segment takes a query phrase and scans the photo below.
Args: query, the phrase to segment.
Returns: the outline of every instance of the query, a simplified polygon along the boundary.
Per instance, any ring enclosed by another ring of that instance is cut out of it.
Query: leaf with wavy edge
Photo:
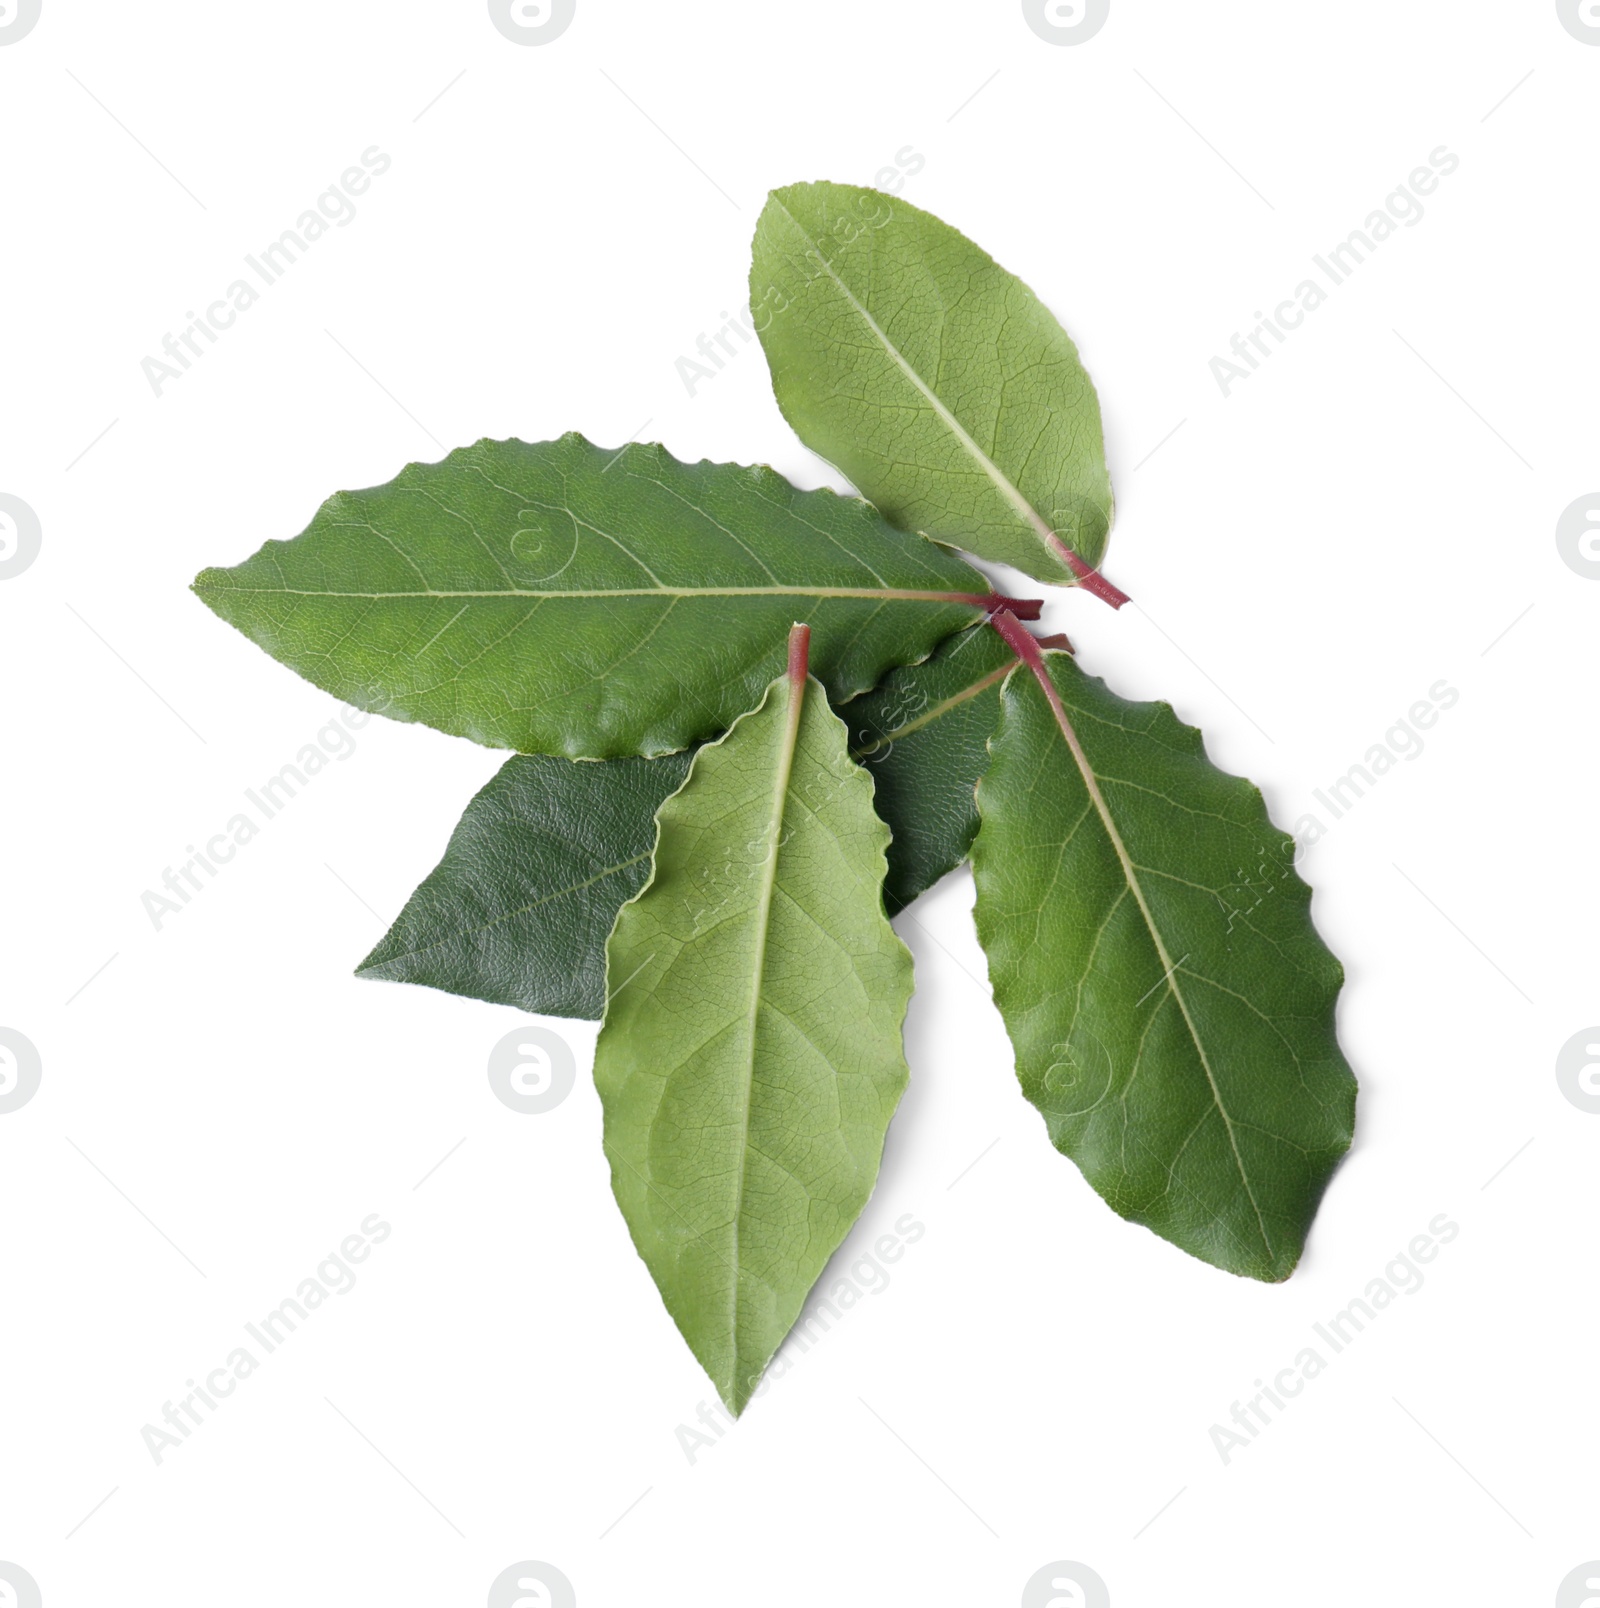
[[[1055,584],[1084,584],[1117,606],[1126,598],[1093,570],[1103,556],[1114,512],[1098,399],[1071,339],[1029,288],[956,229],[899,198],[857,186],[815,181],[773,190],[756,226],[751,274],[751,303],[781,409],[804,443],[843,471],[894,522]]]
[[[738,1413],[873,1189],[888,1124],[908,1078],[900,1034],[912,984],[911,958],[882,913],[886,830],[873,811],[871,777],[847,755],[846,729],[806,671],[804,626],[795,628],[789,670],[722,740],[699,750],[685,786],[662,805],[652,880],[619,914],[607,951],[609,1001],[594,1064],[614,1189],[633,1238],[675,1322],[731,1411]]]
[[[972,853],[977,890],[975,918],[1025,1094],[1044,1116],[1051,1138],[1114,1209],[1201,1259],[1238,1274],[1275,1282],[1292,1273],[1328,1179],[1352,1141],[1356,1084],[1335,1038],[1335,1006],[1344,971],[1311,926],[1308,889],[1293,870],[1293,840],[1272,826],[1257,788],[1208,762],[1199,732],[1178,722],[1168,705],[1124,702],[1061,653],[1040,654],[1030,635],[1002,616],[1007,641],[1028,661],[1003,687],[1001,717],[977,796],[981,825]]]
[[[413,464],[386,486],[334,495],[292,542],[271,542],[234,569],[206,569],[193,584],[205,603],[275,657],[341,699],[493,746],[586,759],[673,752],[726,729],[782,668],[782,634],[797,616],[815,628],[815,671],[835,700],[844,701],[873,686],[889,668],[926,657],[941,640],[997,604],[981,575],[936,545],[897,531],[868,504],[827,491],[798,491],[769,468],[680,462],[659,446],[632,444],[610,453],[571,433],[555,442],[483,441],[431,465]]]

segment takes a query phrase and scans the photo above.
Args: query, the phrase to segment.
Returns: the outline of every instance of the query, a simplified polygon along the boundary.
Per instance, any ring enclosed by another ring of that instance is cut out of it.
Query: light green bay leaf
[[[1054,536],[1090,567],[1103,557],[1114,511],[1097,396],[1073,342],[1032,290],[957,230],[897,197],[854,186],[817,181],[773,190],[756,226],[750,300],[782,413],[807,445],[831,462],[896,523],[1055,584],[1073,585],[1074,573],[1051,540]]]
[[[946,636],[980,618],[992,601],[984,577],[939,546],[897,530],[860,499],[797,490],[768,468],[679,462],[658,445],[633,444],[611,453],[571,433],[554,442],[482,441],[433,465],[413,464],[385,486],[333,496],[298,538],[270,542],[238,567],[202,571],[194,589],[212,609],[289,667],[347,702],[498,747],[588,759],[673,752],[725,730],[783,667],[782,635],[796,618],[813,625],[813,667],[835,701],[870,689],[892,667],[924,658]]]
[[[609,1001],[594,1066],[615,1193],[633,1238],[683,1336],[731,1410],[740,1413],[829,1259],[865,1205],[877,1176],[886,1130],[908,1078],[900,1034],[912,986],[911,956],[887,924],[880,898],[888,833],[873,811],[871,778],[847,754],[847,733],[801,660],[722,740],[700,749],[685,786],[662,805],[652,879],[620,913],[607,949]]]
[[[976,791],[982,824],[971,853],[977,889],[975,918],[1025,1094],[1044,1116],[1052,1140],[1116,1211],[1217,1267],[1270,1282],[1290,1276],[1329,1178],[1352,1141],[1356,1084],[1335,1037],[1335,1005],[1344,972],[1312,928],[1309,890],[1294,871],[1292,839],[1272,826],[1257,788],[1209,763],[1198,731],[1179,723],[1168,705],[1125,702],[1059,652],[1043,656],[1051,692],[1023,667],[1005,682],[989,768]]]
[[[356,971],[362,977],[413,983],[541,1014],[599,1019],[604,1007],[605,945],[620,906],[644,885],[655,843],[655,810],[688,774],[689,754],[583,763],[546,756],[515,756],[468,805],[437,868],[418,887],[389,931]]]

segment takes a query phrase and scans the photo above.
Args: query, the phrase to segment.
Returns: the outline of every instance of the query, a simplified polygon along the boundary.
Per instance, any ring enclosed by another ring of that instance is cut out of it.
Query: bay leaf
[[[468,804],[437,867],[418,887],[391,928],[356,970],[365,978],[413,983],[545,1015],[600,1019],[605,1003],[605,945],[619,908],[644,885],[654,847],[656,810],[687,776],[690,756],[686,752],[651,760],[633,758],[583,763],[547,756],[514,756]]]
[[[499,747],[585,759],[669,753],[725,730],[783,667],[783,631],[798,617],[815,629],[814,668],[833,699],[841,702],[872,687],[890,667],[924,658],[944,637],[982,617],[995,602],[983,576],[940,547],[897,530],[860,499],[796,489],[769,468],[678,461],[658,445],[631,444],[610,453],[571,433],[553,442],[482,441],[433,464],[412,464],[386,486],[334,495],[293,541],[273,541],[235,568],[202,571],[193,587],[208,606],[289,667],[346,702]]]
[[[805,667],[805,627],[791,637],[790,669],[725,737],[698,750],[687,783],[661,806],[652,880],[619,914],[607,951],[609,1000],[594,1059],[613,1187],[633,1239],[673,1319],[730,1410],[741,1412],[824,1267],[871,1195],[889,1122],[908,1078],[900,1033],[912,985],[911,958],[884,916],[881,892],[888,832],[873,811],[871,778],[848,754],[846,729]]]
[[[755,229],[750,286],[754,323],[768,358],[779,408],[807,446],[830,462],[895,523],[1055,584],[1085,583],[1118,605],[1124,597],[1093,571],[1103,557],[1114,513],[1098,397],[1071,338],[1031,289],[956,229],[898,197],[856,186],[816,181],[773,190]]]
[[[1043,1114],[1050,1136],[1114,1210],[1207,1262],[1241,1275],[1276,1282],[1293,1272],[1327,1181],[1352,1142],[1356,1084],[1335,1035],[1335,1007],[1344,972],[1311,925],[1309,889],[1294,871],[1292,839],[1272,825],[1256,787],[1211,765],[1199,735],[1164,704],[1125,702],[1061,652],[1040,653],[1029,634],[1002,617],[1010,645],[1030,663],[1005,681],[989,769],[976,790],[981,826],[972,850],[978,931],[1025,1095]]]

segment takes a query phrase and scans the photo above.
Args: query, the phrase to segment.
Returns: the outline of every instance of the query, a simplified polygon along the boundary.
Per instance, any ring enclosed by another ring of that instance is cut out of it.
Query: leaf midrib
[[[1000,469],[889,338],[887,334],[827,261],[821,246],[775,194],[771,198],[811,248],[826,274],[860,317],[888,355],[924,397],[944,424],[1038,538],[1042,546],[1055,557],[1050,542],[1055,533],[1020,490]]]
[[[493,599],[516,598],[557,599],[591,599],[629,597],[696,597],[789,596],[980,604],[978,593],[877,587],[869,588],[786,586],[754,587],[675,587],[541,590],[510,588],[479,590],[444,590],[420,588],[403,591],[374,592],[282,587],[250,587],[195,583],[196,592],[257,594],[275,596],[297,596],[364,601],[435,599]]]
[[[371,968],[364,964],[357,971],[377,970],[408,960],[413,960],[470,936],[479,936],[518,918],[555,900],[581,892],[635,866],[649,861],[653,856],[647,851],[620,863],[606,866],[584,881],[557,889],[484,922],[454,926],[440,938],[428,943],[400,950]]]
[[[738,1397],[742,1349],[738,1304],[742,1272],[739,1255],[740,1235],[750,1143],[750,1116],[754,1089],[757,1027],[762,998],[765,958],[790,779],[801,715],[808,687],[808,678],[786,678],[789,702],[782,746],[779,753],[770,808],[769,849],[763,869],[757,907],[757,922],[750,997],[746,1023],[747,1048],[745,1089],[739,1118],[740,1156],[732,1222],[731,1265],[734,1275],[730,1285],[729,1333],[733,1338],[733,1378],[730,1382],[730,1393]]]
[[[1240,1152],[1232,1119],[1225,1104],[1200,1035],[1177,980],[1178,969],[1171,961],[1167,946],[1146,898],[1133,861],[1112,816],[1095,773],[1071,723],[1059,692],[1043,664],[1044,673],[1034,677],[1045,693],[1055,719],[1082,778],[1091,801],[1122,868],[1126,884],[1140,910],[1165,975],[1163,979],[1175,999],[1209,1085],[1214,1105],[1223,1121],[1239,1176],[1252,1208],[1269,1259],[1277,1255]]]
[[[860,759],[929,725],[955,708],[977,696],[1006,677],[1019,661],[1013,660],[986,674],[895,730],[866,745],[851,749],[852,758]]]

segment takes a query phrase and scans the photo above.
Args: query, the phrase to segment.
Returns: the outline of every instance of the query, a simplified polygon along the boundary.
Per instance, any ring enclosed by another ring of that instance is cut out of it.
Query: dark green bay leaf
[[[877,810],[892,831],[884,898],[892,915],[905,907],[965,860],[979,824],[973,789],[988,764],[987,744],[999,716],[1000,684],[1018,657],[994,630],[981,625],[952,637],[929,661],[893,671],[880,686],[847,706],[853,753],[873,774]]]
[[[412,464],[386,486],[334,495],[296,539],[270,542],[240,566],[202,571],[194,589],[212,609],[289,667],[349,703],[499,747],[585,759],[669,753],[726,730],[781,670],[784,634],[795,619],[814,628],[813,670],[836,702],[866,691],[893,667],[925,658],[944,637],[982,617],[993,600],[984,577],[939,546],[897,530],[860,499],[796,489],[769,468],[678,461],[658,445],[631,444],[612,453],[572,433],[554,442],[482,441],[435,464]]]
[[[1168,705],[1128,703],[1082,672],[1070,655],[1032,652],[1050,687],[1021,667],[1004,684],[990,767],[976,791],[982,825],[973,847],[977,925],[1025,1094],[1044,1116],[1051,1139],[1116,1211],[1218,1268],[1272,1282],[1292,1273],[1328,1179],[1352,1141],[1356,1084],[1335,1038],[1335,1005],[1344,972],[1311,925],[1310,891],[1293,870],[1293,840],[1272,825],[1256,787],[1211,765],[1197,731],[1179,722]],[[1026,634],[1011,626],[1014,645],[1027,657]]]
[[[608,947],[608,1005],[594,1060],[613,1186],[631,1235],[681,1333],[732,1412],[741,1412],[820,1274],[872,1193],[890,1119],[908,1079],[900,1032],[912,986],[911,958],[883,915],[886,829],[873,811],[870,777],[849,757],[846,729],[806,670],[801,646],[758,708],[696,754],[688,782],[662,805],[652,880],[619,914]]]
[[[645,882],[654,845],[656,809],[688,774],[688,753],[651,760],[629,758],[587,764],[548,756],[513,756],[471,801],[436,868],[414,893],[392,927],[357,970],[363,977],[415,983],[540,1014],[599,1019],[604,1009],[605,946],[618,910]]]
[[[831,462],[894,522],[1055,584],[1072,585],[1077,574],[1062,545],[1087,567],[1100,564],[1114,513],[1097,396],[1071,339],[1030,289],[956,229],[899,198],[856,186],[817,181],[773,190],[756,225],[750,299],[782,412],[805,443]]]
[[[514,756],[470,803],[435,870],[417,889],[389,932],[357,970],[364,977],[418,984],[542,1014],[599,1018],[604,1003],[604,946],[618,910],[644,882],[654,841],[656,808],[684,780],[688,754],[576,763],[547,756]],[[1017,657],[986,625],[958,633],[925,663],[896,670],[878,688],[847,705],[853,754],[874,778],[876,810],[892,831],[884,901],[893,915],[965,860],[978,822],[973,794],[999,710],[999,684]]]

